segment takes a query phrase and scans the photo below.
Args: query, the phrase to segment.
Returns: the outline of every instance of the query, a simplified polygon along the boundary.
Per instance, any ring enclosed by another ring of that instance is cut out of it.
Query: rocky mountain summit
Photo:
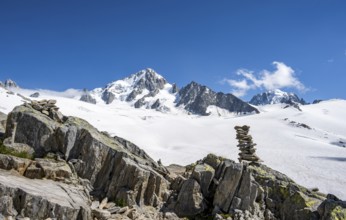
[[[29,218],[34,219],[163,219],[245,219],[344,219],[346,215],[346,203],[331,195],[326,196],[316,189],[310,190],[295,183],[285,175],[260,164],[237,163],[211,154],[194,164],[183,167],[177,165],[166,168],[154,160],[136,145],[119,137],[111,137],[105,132],[101,132],[80,118],[64,116],[59,120],[44,113],[42,109],[35,109],[32,102],[17,107],[7,115],[5,134],[0,143],[0,218],[17,219]],[[51,103],[47,101],[37,103]]]
[[[201,85],[195,82],[191,82],[191,83],[184,87],[179,91],[178,101],[177,102],[177,106],[184,106],[185,109],[193,113],[203,115],[208,115],[207,108],[210,106],[216,106],[227,110],[231,112],[240,113],[259,113],[259,111],[255,108],[231,94],[217,93],[213,91],[209,88]]]
[[[7,89],[12,88],[19,88],[19,85],[18,87],[17,83],[10,79],[6,79],[4,83],[0,81],[0,87],[7,88]]]
[[[97,95],[107,104],[111,104],[115,100],[126,102],[132,105],[136,108],[142,107],[159,109],[161,105],[153,106],[155,102],[163,102],[164,98],[162,93],[167,92],[166,96],[167,95],[173,94],[172,89],[172,85],[168,84],[166,80],[160,75],[153,70],[149,68],[138,72],[122,80],[118,80],[108,84],[105,88],[101,89],[96,89],[92,92]]]
[[[308,104],[303,100],[305,99],[299,98],[296,94],[292,93],[288,93],[278,89],[274,90],[273,90],[262,93],[256,95],[251,99],[249,103],[255,105],[260,105],[277,104],[281,103],[290,105],[297,104],[303,104],[301,105]]]

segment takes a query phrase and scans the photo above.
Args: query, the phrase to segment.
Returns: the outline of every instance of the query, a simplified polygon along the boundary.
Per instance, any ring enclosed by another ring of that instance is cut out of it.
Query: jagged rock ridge
[[[277,104],[282,103],[291,105],[296,104],[303,104],[301,105],[308,104],[303,100],[305,99],[299,98],[296,94],[292,93],[288,93],[278,89],[270,91],[269,91],[255,95],[250,101],[249,103],[255,105],[260,105]]]
[[[191,83],[184,87],[179,91],[179,95],[178,99],[177,106],[184,106],[185,109],[193,113],[203,115],[208,115],[207,110],[208,107],[213,105],[227,110],[231,112],[240,113],[260,113],[257,109],[244,102],[238,98],[231,94],[217,93],[213,91],[209,88],[201,85],[195,82],[191,82]]]
[[[209,106],[214,106],[236,113],[258,113],[258,110],[232,95],[232,94],[217,93],[206,87],[193,82],[181,89],[178,88],[176,84],[169,84],[166,79],[157,73],[152,69],[149,68],[138,72],[122,80],[118,80],[108,84],[105,88],[97,88],[88,93],[81,96],[80,100],[92,103],[94,103],[100,100],[108,104],[118,101],[127,103],[135,108],[155,109],[162,112],[168,112],[176,110],[182,107],[190,113],[202,115],[208,115],[207,110]]]

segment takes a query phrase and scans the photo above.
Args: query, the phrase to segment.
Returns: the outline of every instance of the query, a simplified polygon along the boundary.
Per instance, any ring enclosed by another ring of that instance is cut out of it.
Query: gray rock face
[[[32,161],[28,159],[20,158],[8,155],[6,155],[0,154],[0,169],[7,170],[14,170],[18,172],[19,174],[24,175],[25,172],[27,168],[28,168]]]
[[[105,104],[109,104],[113,102],[115,98],[115,95],[113,93],[106,90],[106,92],[105,90],[102,94],[102,100],[103,100],[107,103]]]
[[[96,104],[96,99],[95,99],[91,96],[89,92],[83,92],[85,93],[81,96],[80,101],[82,101],[93,104]]]
[[[179,92],[179,88],[178,87],[174,82],[172,85],[171,93],[175,94],[175,93]]]
[[[321,203],[321,204],[318,208],[318,212],[322,220],[342,219],[346,219],[346,201],[342,201],[335,196],[329,194],[328,196],[327,194],[327,199]]]
[[[50,152],[61,154],[66,161],[70,161],[79,177],[90,180],[91,183],[95,190],[93,195],[103,197],[107,196],[110,199],[114,200],[119,199],[123,201],[127,204],[150,205],[156,206],[163,201],[168,187],[168,183],[162,175],[166,175],[166,170],[155,162],[143,151],[134,145],[118,139],[111,138],[101,133],[84,120],[72,117],[67,118],[64,123],[58,123],[38,111],[25,106],[18,106],[9,115],[7,123],[7,128],[12,128],[16,123],[16,130],[8,129],[7,137],[14,135],[15,142],[29,144],[35,151],[35,155],[45,156]]]
[[[208,106],[213,105],[227,110],[231,112],[240,113],[259,113],[259,111],[255,108],[231,94],[217,93],[206,87],[201,85],[194,82],[191,83],[184,87],[179,91],[179,96],[177,106],[184,106],[185,109],[195,114],[208,115],[207,110]]]
[[[5,129],[6,125],[7,115],[1,112],[0,113],[0,139],[5,133]]]
[[[146,104],[145,99],[143,98],[141,98],[137,100],[134,105],[135,108],[140,108]]]
[[[201,191],[204,197],[208,197],[209,191],[209,187],[214,177],[215,171],[212,167],[207,164],[200,164],[196,165],[192,173],[192,178],[196,180],[199,184],[201,188]]]
[[[17,83],[10,79],[7,79],[4,84],[5,88],[18,88],[19,86],[18,87]]]
[[[151,91],[146,95],[145,95],[141,98],[136,101],[134,105],[135,108],[139,108],[145,105],[147,105],[147,102],[144,100],[148,97],[154,97],[158,94],[160,90],[158,89],[154,89],[156,90]],[[159,102],[159,99],[157,99],[157,100],[151,107],[151,109],[156,109],[160,107],[159,103],[156,103],[157,101]],[[136,96],[142,92],[141,90],[141,92],[137,94],[136,92]],[[129,96],[128,98],[132,95],[133,91]],[[134,96],[133,99],[135,98]]]
[[[184,182],[181,189],[177,199],[177,202],[175,206],[175,213],[179,216],[183,217],[184,216],[194,216],[204,211],[203,197],[202,195],[200,186],[196,180],[192,179],[188,179],[188,180]]]
[[[137,89],[132,90],[132,92],[127,96],[126,101],[129,102],[134,100],[137,96],[138,95],[142,93],[144,91],[140,88],[135,88]]]
[[[249,103],[255,105],[260,105],[275,104],[282,103],[291,105],[296,104],[300,104],[304,105],[307,104],[303,99],[299,98],[296,94],[284,92],[280,90],[272,90],[274,91],[269,91],[255,95],[250,101]]]
[[[158,109],[161,105],[160,101],[158,98],[151,107],[151,109]]]
[[[20,176],[13,175],[11,172],[2,170],[0,168],[0,213],[7,217],[16,217],[17,214],[20,214],[22,218],[27,217],[34,219],[44,219],[48,218],[67,219],[83,219],[87,220],[91,219],[91,215],[89,207],[89,200],[87,195],[80,188],[48,180],[33,180]]]
[[[33,98],[38,98],[40,95],[40,93],[38,92],[36,92],[32,94],[29,96]]]
[[[159,90],[163,89],[165,84],[168,82],[163,78],[159,77],[158,77],[155,71],[151,69],[146,69],[143,77],[139,80],[137,82],[135,85],[135,88],[138,89],[142,90],[146,89],[150,91]],[[141,72],[140,72],[136,74],[141,75],[143,74],[142,70]]]
[[[6,127],[6,131],[5,138],[14,138],[14,142],[19,143],[23,143],[28,145],[32,147],[35,151],[35,153],[38,157],[46,155],[46,153],[53,151],[57,152],[57,140],[50,134],[54,134],[55,130],[59,127],[59,123],[53,120],[46,115],[39,112],[29,107],[23,106],[18,106],[9,114]]]
[[[317,104],[323,101],[324,100],[318,99],[315,100],[311,103],[313,104]]]
[[[228,213],[232,200],[235,194],[242,176],[243,169],[242,164],[232,163],[231,162],[225,170],[223,175],[222,180],[218,186],[215,193],[213,204],[221,209],[223,212]]]

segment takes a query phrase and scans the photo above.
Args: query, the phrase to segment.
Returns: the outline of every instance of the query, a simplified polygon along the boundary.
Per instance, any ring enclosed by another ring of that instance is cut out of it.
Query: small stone
[[[119,212],[121,208],[117,206],[113,207],[108,209],[108,210],[111,214],[118,213]]]
[[[113,202],[109,202],[111,203],[107,203],[104,208],[107,209],[109,209],[114,207],[117,205]]]
[[[99,210],[100,208],[101,210],[107,205],[108,199],[106,196],[101,202],[99,206]]]
[[[48,100],[48,104],[53,105],[54,105],[58,102],[55,100]]]
[[[49,116],[49,112],[45,110],[43,110],[42,113],[48,116]]]
[[[99,201],[93,201],[91,205],[91,209],[97,209],[99,207],[100,203]]]
[[[108,218],[112,215],[111,214],[109,211],[100,209],[96,209],[92,210],[92,215],[98,219],[99,220],[105,220],[110,219]]]
[[[120,209],[119,209],[118,213],[121,214],[125,213],[125,211],[126,213],[128,209],[127,205],[126,207],[124,207]]]

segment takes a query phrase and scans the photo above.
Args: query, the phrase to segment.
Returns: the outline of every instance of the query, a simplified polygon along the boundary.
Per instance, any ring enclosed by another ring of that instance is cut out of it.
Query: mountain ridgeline
[[[145,69],[134,74],[124,79],[115,81],[108,84],[103,88],[98,88],[88,92],[86,90],[79,100],[95,104],[98,102],[103,102],[107,104],[111,104],[117,102],[124,102],[136,108],[155,109],[162,112],[168,112],[175,111],[178,109],[182,109],[191,113],[205,116],[211,114],[207,111],[209,106],[213,106],[227,110],[233,113],[239,114],[260,113],[257,109],[231,94],[225,94],[221,92],[215,92],[207,87],[194,82],[192,82],[179,90],[176,84],[171,84],[163,77],[151,69]]]
[[[291,105],[297,104],[301,104],[303,105],[307,104],[304,99],[298,97],[296,94],[292,93],[285,92],[278,89],[274,90],[273,90],[261,93],[256,95],[251,99],[249,103],[256,106],[260,105],[277,104],[281,103]]]
[[[243,101],[231,94],[225,94],[221,92],[216,93],[207,87],[199,84],[195,82],[191,82],[191,83],[184,87],[179,91],[177,106],[184,106],[185,109],[195,114],[204,115],[208,115],[207,110],[208,106],[212,105],[221,108],[225,109],[231,112],[242,113],[253,113],[251,112],[259,113],[259,111],[255,108]]]

